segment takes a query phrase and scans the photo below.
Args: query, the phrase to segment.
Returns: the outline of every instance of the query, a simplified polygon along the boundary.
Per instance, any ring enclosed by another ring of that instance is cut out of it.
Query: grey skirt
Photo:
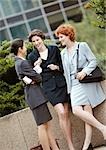
[[[52,117],[48,108],[47,103],[43,103],[45,104],[40,105],[37,107],[33,109],[32,110],[33,115],[37,125],[38,126],[47,122],[51,120],[52,118]]]

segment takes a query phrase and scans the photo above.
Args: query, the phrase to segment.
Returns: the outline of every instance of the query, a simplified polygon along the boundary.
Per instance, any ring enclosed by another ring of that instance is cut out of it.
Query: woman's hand
[[[81,80],[86,76],[86,73],[82,71],[80,72],[78,72],[76,76],[76,79]]]
[[[34,66],[39,65],[40,66],[42,62],[42,59],[39,57],[37,61],[34,62]]]
[[[52,70],[59,70],[59,66],[53,64],[49,64],[51,65],[46,66]]]

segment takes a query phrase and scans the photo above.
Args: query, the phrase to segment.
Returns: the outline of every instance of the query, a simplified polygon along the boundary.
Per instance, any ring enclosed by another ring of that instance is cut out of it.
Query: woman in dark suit
[[[74,150],[74,149],[71,138],[71,125],[69,111],[68,95],[67,93],[66,82],[63,73],[62,61],[61,60],[60,51],[57,46],[53,46],[53,45],[46,46],[44,43],[45,36],[43,32],[40,30],[37,29],[33,30],[29,36],[29,41],[32,42],[33,45],[35,49],[29,54],[28,58],[31,62],[33,66],[39,65],[42,69],[41,76],[42,74],[42,84],[44,92],[46,95],[48,99],[53,106],[57,113],[59,118],[60,127],[61,127],[68,144],[70,150]]]
[[[52,118],[52,117],[47,106],[47,100],[44,95],[41,86],[40,88],[40,83],[42,80],[41,75],[35,72],[35,71],[32,66],[29,62],[29,61],[25,59],[26,53],[26,48],[23,40],[19,39],[17,39],[13,41],[11,47],[11,52],[15,54],[16,55],[15,60],[15,68],[18,76],[20,80],[24,80],[24,81],[26,84],[24,88],[26,100],[33,114],[37,124],[38,128],[38,134],[40,142],[43,148],[42,150],[51,150],[52,147],[52,150],[59,150],[59,149],[56,143],[55,139],[52,134],[51,130],[50,121]]]

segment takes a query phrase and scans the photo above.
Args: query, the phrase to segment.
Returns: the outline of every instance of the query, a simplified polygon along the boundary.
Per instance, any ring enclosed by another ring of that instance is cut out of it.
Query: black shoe
[[[88,148],[86,149],[89,150],[93,150],[93,147],[91,143],[90,143]]]

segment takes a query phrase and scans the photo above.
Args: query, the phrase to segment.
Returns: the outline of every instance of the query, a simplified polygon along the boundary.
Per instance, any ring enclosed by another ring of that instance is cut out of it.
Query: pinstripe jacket
[[[27,102],[30,108],[32,109],[46,102],[47,101],[44,95],[41,86],[40,88],[40,83],[42,80],[41,76],[34,71],[32,65],[27,61],[29,60],[24,60],[18,57],[16,57],[15,60],[15,66],[16,72],[20,80],[22,80],[23,77],[26,76],[32,79],[33,82],[34,80],[35,84],[32,84],[26,85],[24,89],[26,102]]]

